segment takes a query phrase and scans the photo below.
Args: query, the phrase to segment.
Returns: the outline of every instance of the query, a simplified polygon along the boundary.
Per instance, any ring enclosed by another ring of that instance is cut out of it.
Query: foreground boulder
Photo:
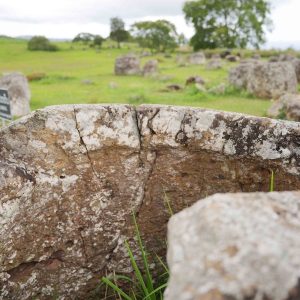
[[[269,191],[270,170],[276,171],[275,184],[277,190],[300,189],[300,155],[299,150],[300,124],[296,123],[186,107],[107,105],[67,105],[46,108],[35,112],[0,130],[0,299],[47,299],[56,296],[67,299],[87,299],[95,290],[100,278],[107,273],[131,273],[124,243],[125,239],[129,242],[138,260],[139,255],[133,239],[132,212],[135,211],[147,251],[165,257],[166,224],[170,216],[166,198],[175,213],[209,195],[219,192],[240,192]]]
[[[230,71],[229,76],[229,83],[238,88],[244,88],[250,93],[260,98],[268,98],[266,99],[278,98],[286,92],[292,93],[296,93],[297,89],[297,79],[294,67],[289,63],[284,62],[264,63],[251,63],[247,62],[249,63],[244,63],[235,68]]]
[[[129,55],[118,57],[115,62],[115,74],[118,75],[138,75],[141,73],[140,66],[140,59],[136,56],[132,54],[129,54]]]
[[[298,94],[285,94],[282,96],[272,104],[267,113],[269,117],[275,118],[286,119],[294,121],[300,122],[300,95]]]
[[[170,269],[170,280],[165,295],[165,300],[201,300],[254,299],[285,300],[300,299],[300,258],[299,254],[300,244],[300,192],[286,192],[282,193],[224,194],[217,194],[202,201],[172,217],[169,223],[168,238],[168,262]]]
[[[11,73],[7,74],[0,78],[0,88],[7,89],[9,96],[11,104],[11,112],[13,116],[23,116],[30,113],[30,98],[31,96],[27,78],[20,73]]]

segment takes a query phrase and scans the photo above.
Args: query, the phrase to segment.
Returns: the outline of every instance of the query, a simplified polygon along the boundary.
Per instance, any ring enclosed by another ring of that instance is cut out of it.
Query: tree
[[[270,28],[271,22],[269,18],[270,8],[270,2],[267,0],[197,0],[195,1],[187,1],[184,5],[183,10],[186,20],[194,25],[195,30],[195,34],[191,39],[191,43],[195,50],[209,48],[244,48],[250,45],[258,48],[265,40],[264,28]]]
[[[130,36],[129,32],[125,30],[125,24],[123,20],[117,17],[113,17],[115,18],[111,18],[110,23],[110,38],[118,43],[118,48],[120,48],[120,43],[128,40]]]
[[[101,47],[103,42],[105,39],[99,35],[95,35],[94,38],[93,42],[93,46],[101,48],[99,47]]]
[[[94,39],[94,35],[90,33],[87,33],[83,32],[78,34],[73,38],[72,42],[83,42],[81,43],[88,45],[86,44],[90,44],[93,43]]]
[[[28,50],[35,51],[57,51],[58,49],[59,48],[55,45],[50,43],[50,42],[46,37],[42,36],[33,36],[28,42],[27,46]]]
[[[146,21],[138,22],[132,25],[132,31],[133,35],[136,39],[141,47],[148,48],[152,51],[163,52],[167,50],[174,50],[177,45],[177,41],[178,37],[175,26],[170,22],[166,20],[158,20],[156,21]]]

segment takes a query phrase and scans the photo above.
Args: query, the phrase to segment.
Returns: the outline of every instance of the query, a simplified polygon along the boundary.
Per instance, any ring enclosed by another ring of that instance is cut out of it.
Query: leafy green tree
[[[100,48],[102,45],[102,44],[105,40],[104,38],[99,35],[95,35],[94,38],[93,42],[93,46],[98,47]]]
[[[236,47],[240,48],[244,48],[250,45],[258,48],[265,40],[265,35],[264,28],[270,29],[271,21],[269,18],[270,10],[270,1],[266,0],[197,0],[195,1],[189,1],[185,2],[183,9],[187,22],[192,23],[195,29],[195,34],[191,39],[191,44],[195,50],[209,48],[232,48]]]
[[[50,43],[50,42],[46,37],[42,36],[33,36],[28,42],[27,46],[28,50],[33,51],[57,51],[58,49],[59,48],[55,45]]]
[[[123,20],[117,17],[115,17],[110,19],[110,38],[118,43],[118,48],[120,48],[120,43],[126,41],[130,38],[130,36],[129,32],[125,30],[125,24]]]
[[[86,45],[89,44],[93,43],[94,39],[94,35],[90,33],[87,33],[83,32],[78,34],[73,38],[72,42],[76,43],[77,42],[81,42]]]
[[[141,47],[148,48],[152,51],[160,52],[164,52],[167,50],[174,50],[177,46],[178,35],[175,27],[172,23],[166,20],[158,20],[156,21],[145,21],[134,23],[132,26],[132,31],[133,35],[136,39]]]

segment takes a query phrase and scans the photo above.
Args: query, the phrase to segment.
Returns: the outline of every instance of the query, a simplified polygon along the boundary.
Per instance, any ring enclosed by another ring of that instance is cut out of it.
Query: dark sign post
[[[12,119],[10,103],[8,95],[8,91],[4,89],[0,89],[0,116],[2,119],[2,125],[6,124],[5,123],[5,120],[10,120]]]

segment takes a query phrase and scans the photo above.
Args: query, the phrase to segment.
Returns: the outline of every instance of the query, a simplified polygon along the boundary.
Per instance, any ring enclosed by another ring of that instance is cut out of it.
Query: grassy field
[[[189,87],[177,92],[169,92],[163,91],[167,85],[175,83],[184,86],[186,80],[189,76],[198,75],[204,79],[208,88],[227,82],[228,70],[233,67],[235,63],[226,63],[222,70],[206,70],[205,66],[196,66],[178,67],[176,63],[176,52],[170,57],[166,57],[162,54],[142,59],[142,63],[150,59],[156,58],[159,62],[160,75],[155,78],[145,78],[141,76],[114,76],[114,62],[116,57],[129,52],[142,50],[126,46],[122,49],[111,49],[107,47],[97,50],[80,46],[74,46],[70,43],[56,43],[61,50],[57,52],[34,52],[26,50],[26,41],[10,39],[0,39],[0,73],[18,71],[28,75],[35,73],[45,73],[46,77],[42,80],[29,82],[32,95],[31,104],[32,110],[55,104],[78,103],[128,103],[136,105],[143,103],[148,103],[180,105],[185,105],[222,110],[240,112],[260,116],[264,116],[270,105],[270,101],[256,99],[244,93],[240,93],[229,89],[224,95],[217,95],[206,92],[199,92],[195,87]],[[84,84],[88,79],[93,84]]]

